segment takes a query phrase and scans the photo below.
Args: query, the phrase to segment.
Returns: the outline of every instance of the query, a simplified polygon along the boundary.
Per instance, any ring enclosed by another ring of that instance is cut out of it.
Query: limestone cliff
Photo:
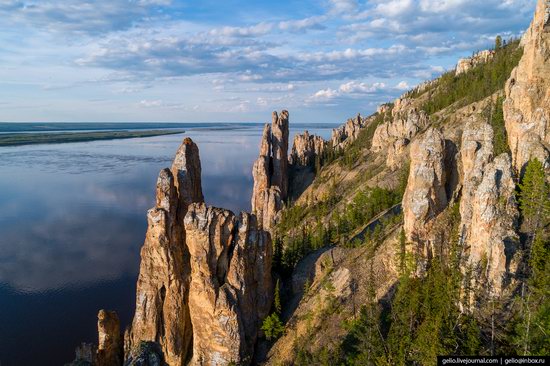
[[[99,338],[97,354],[97,366],[106,366],[121,365],[123,358],[123,345],[120,327],[120,322],[117,314],[113,311],[100,310],[98,317],[98,332]]]
[[[374,152],[386,151],[387,155],[386,164],[393,169],[400,167],[404,159],[402,159],[405,149],[412,139],[429,124],[429,118],[425,112],[418,109],[413,100],[407,97],[403,97],[396,100],[393,107],[390,120],[384,122],[377,127],[372,138],[372,145],[371,150]]]
[[[310,135],[308,131],[303,132],[305,133],[295,135],[289,160],[289,164],[297,166],[312,166],[315,162],[315,158],[321,155],[327,146],[329,144],[322,137],[314,135]]]
[[[125,348],[126,354],[141,342],[156,342],[160,344],[167,362],[172,365],[182,365],[189,353],[192,333],[187,300],[189,285],[189,256],[185,241],[185,235],[183,227],[183,218],[190,203],[203,201],[201,182],[201,171],[198,147],[190,138],[186,138],[178,150],[171,170],[167,169],[162,170],[157,181],[156,198],[156,207],[148,211],[148,227],[145,242],[141,251],[141,261],[136,293],[136,309],[132,325],[125,337]]]
[[[194,331],[193,336],[193,357],[190,364],[228,365],[231,361],[238,364],[250,362],[260,324],[269,310],[271,303],[271,244],[269,234],[257,230],[256,222],[250,214],[243,213],[238,220],[231,211],[204,206],[204,204],[191,205],[185,220],[185,225],[190,253],[192,274],[189,295],[189,307]]]
[[[259,226],[266,230],[270,231],[273,227],[277,219],[277,215],[283,207],[283,204],[287,197],[288,191],[288,147],[289,125],[289,116],[288,111],[283,110],[278,116],[277,112],[273,112],[271,125],[265,125],[260,146],[260,154],[253,167],[253,176],[254,182],[252,200],[252,212],[257,215]]]
[[[359,113],[355,119],[349,119],[346,123],[332,131],[331,142],[333,148],[337,149],[341,149],[353,142],[357,138],[360,131],[365,126],[365,122],[362,118]]]
[[[421,242],[427,240],[430,221],[446,208],[448,201],[446,187],[447,173],[445,164],[446,158],[445,138],[439,130],[431,128],[412,143],[410,154],[410,169],[407,187],[403,198],[404,228],[407,239],[412,242]]]
[[[483,285],[491,294],[499,295],[504,287],[509,284],[517,269],[517,261],[514,255],[518,249],[518,237],[516,233],[518,212],[515,197],[515,183],[510,160],[507,154],[502,154],[493,159],[493,131],[490,125],[482,121],[473,119],[467,122],[462,137],[461,152],[462,172],[462,194],[460,202],[461,225],[460,230],[460,242],[464,246],[468,264],[473,269],[478,271],[483,281]]]
[[[260,324],[270,309],[272,292],[271,269],[272,246],[270,235],[259,228],[255,217],[243,212],[238,219],[231,211],[208,207],[204,203],[201,182],[201,168],[198,147],[187,137],[178,150],[171,169],[162,170],[157,181],[155,208],[148,211],[148,227],[145,243],[141,252],[141,262],[136,295],[136,310],[132,324],[125,336],[125,348],[127,364],[132,365],[146,359],[163,360],[169,365],[202,364],[225,365],[234,362],[247,364],[251,359]],[[287,157],[283,152],[277,151],[278,156]],[[284,142],[277,142],[284,147]]]
[[[550,156],[550,65],[548,61],[550,57],[550,23],[549,19],[550,5],[546,0],[538,0],[535,16],[530,27],[523,38],[524,54],[518,65],[513,71],[506,85],[506,99],[504,105],[504,114],[509,143],[512,153],[512,164],[520,172],[531,157],[536,157],[548,167]]]

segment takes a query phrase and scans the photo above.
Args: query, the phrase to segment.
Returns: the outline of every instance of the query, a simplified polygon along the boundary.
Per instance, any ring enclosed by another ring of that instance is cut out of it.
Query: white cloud
[[[336,14],[349,13],[354,11],[357,9],[358,5],[356,0],[330,0],[331,6],[331,12]]]
[[[402,81],[398,83],[395,88],[399,90],[409,90],[410,88],[409,84],[405,81]]]
[[[341,93],[345,93],[349,94],[354,93],[370,93],[375,92],[379,90],[385,89],[386,85],[383,83],[375,83],[370,85],[364,82],[350,81],[350,82],[340,85],[339,90]]]

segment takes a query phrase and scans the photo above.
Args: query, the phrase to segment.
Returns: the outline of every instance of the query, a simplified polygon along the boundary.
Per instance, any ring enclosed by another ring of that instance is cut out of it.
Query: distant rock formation
[[[479,271],[483,271],[483,286],[494,295],[499,295],[504,287],[510,282],[517,269],[517,261],[513,258],[518,249],[518,237],[515,231],[517,227],[518,211],[515,199],[515,186],[510,159],[505,153],[493,159],[493,128],[487,123],[473,119],[467,122],[462,136],[461,151],[462,173],[462,194],[460,202],[461,226],[461,242],[466,251],[468,258],[468,264]]]
[[[550,164],[550,64],[548,60],[550,56],[550,22],[548,18],[550,11],[550,4],[544,0],[539,0],[534,19],[523,38],[524,52],[519,64],[513,71],[505,86],[506,99],[504,103],[504,115],[509,145],[512,152],[512,164],[520,173],[531,158],[538,158],[548,168]]]
[[[471,69],[480,64],[489,62],[495,55],[495,51],[491,50],[483,50],[468,58],[464,58],[459,60],[456,67],[455,75],[459,75],[467,72]]]
[[[358,136],[361,129],[365,127],[365,121],[359,113],[355,119],[350,119],[344,124],[332,130],[331,141],[332,146],[335,150],[342,149],[356,140]]]
[[[260,154],[253,167],[253,176],[254,182],[252,200],[252,212],[257,215],[259,226],[265,230],[270,231],[275,223],[288,193],[288,147],[289,125],[289,116],[288,111],[284,110],[279,116],[277,112],[273,112],[271,125],[267,124],[265,125],[260,146]]]
[[[303,132],[305,133],[295,135],[291,152],[289,159],[289,164],[297,166],[311,166],[315,164],[316,157],[321,156],[328,144],[322,137],[314,135],[310,135],[308,131]]]
[[[448,200],[446,190],[447,171],[445,166],[446,158],[446,149],[444,136],[439,130],[431,128],[412,142],[410,153],[410,170],[407,187],[403,198],[404,230],[408,241],[418,243],[426,240],[430,221],[447,207]]]

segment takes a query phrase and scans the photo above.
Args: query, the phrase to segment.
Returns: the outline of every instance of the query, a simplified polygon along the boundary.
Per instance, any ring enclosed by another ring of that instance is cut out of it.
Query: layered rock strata
[[[518,65],[513,71],[505,86],[506,99],[504,103],[504,115],[509,145],[512,152],[512,164],[520,173],[531,158],[537,158],[548,167],[550,163],[550,61],[550,23],[548,19],[550,12],[550,4],[544,0],[539,0],[534,19],[531,24],[523,39],[524,53]]]
[[[287,197],[288,189],[288,155],[289,115],[287,111],[282,111],[279,116],[276,112],[273,112],[271,125],[266,124],[263,131],[262,139],[260,145],[260,154],[253,167],[253,176],[254,182],[252,200],[252,212],[257,216],[260,227],[268,231],[272,229]]]

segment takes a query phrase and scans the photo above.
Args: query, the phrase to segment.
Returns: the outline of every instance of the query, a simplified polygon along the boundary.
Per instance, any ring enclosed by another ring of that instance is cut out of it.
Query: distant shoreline
[[[36,144],[51,144],[62,143],[85,142],[103,140],[128,139],[178,134],[185,133],[185,130],[172,130],[122,131],[83,132],[44,133],[16,133],[0,134],[0,147],[11,146],[16,146]]]

